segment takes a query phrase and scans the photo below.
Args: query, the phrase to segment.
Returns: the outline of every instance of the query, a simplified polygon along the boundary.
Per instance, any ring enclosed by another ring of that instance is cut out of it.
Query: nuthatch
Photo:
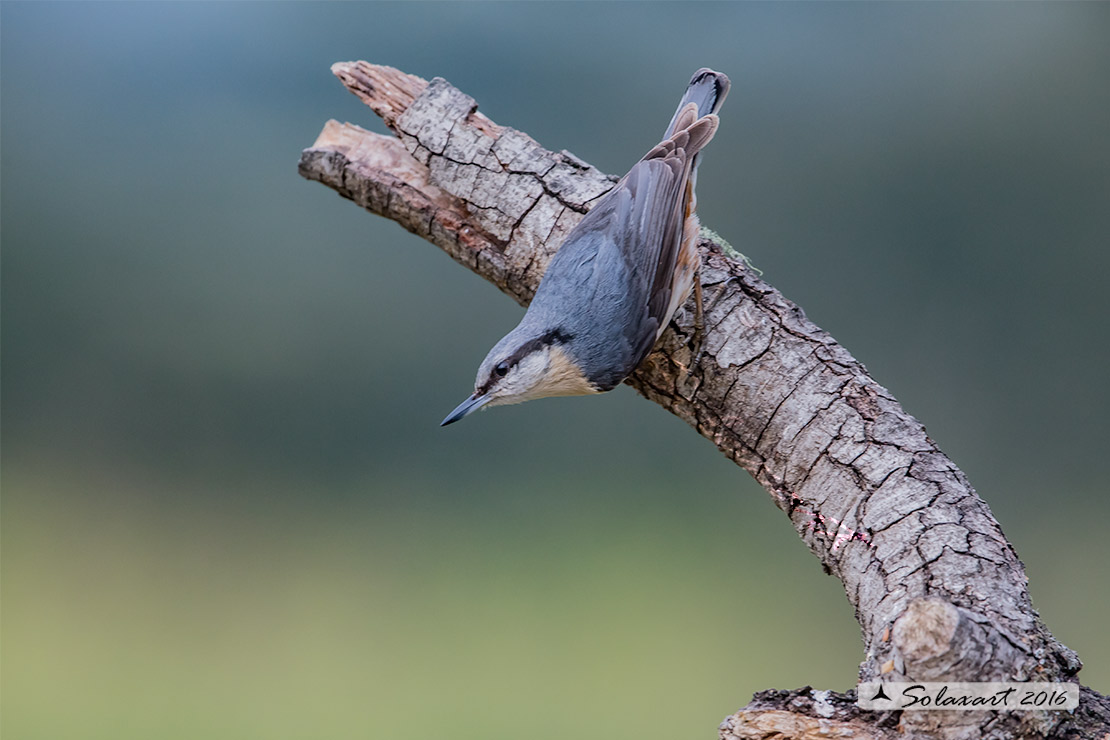
[[[694,192],[699,151],[712,139],[720,122],[716,114],[730,87],[729,77],[704,67],[694,75],[662,140],[636,164],[620,182],[599,201],[569,234],[553,258],[520,324],[493,347],[478,370],[474,393],[446,417],[441,425],[453,423],[481,407],[510,404],[546,397],[591,394],[611,390],[629,375],[649,353],[678,308],[684,304],[694,286],[699,260],[696,248],[699,229]]]

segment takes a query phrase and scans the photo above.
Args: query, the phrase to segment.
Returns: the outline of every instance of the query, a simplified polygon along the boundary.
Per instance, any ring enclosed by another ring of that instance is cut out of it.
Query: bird
[[[441,422],[441,426],[452,424],[481,408],[518,403],[546,397],[595,394],[611,390],[632,373],[652,349],[678,308],[685,303],[695,285],[699,258],[696,247],[700,227],[696,213],[695,183],[701,149],[715,136],[719,123],[717,113],[731,86],[728,76],[704,67],[693,75],[660,143],[653,147],[571,230],[551,260],[530,305],[519,324],[491,349],[479,367],[473,393]]]

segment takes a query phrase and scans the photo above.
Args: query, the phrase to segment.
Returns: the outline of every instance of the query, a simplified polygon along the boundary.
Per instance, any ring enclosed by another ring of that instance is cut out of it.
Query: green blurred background
[[[658,139],[691,72],[704,64],[730,73],[734,86],[698,184],[702,216],[865,363],[971,477],[1027,563],[1034,602],[1056,635],[1085,658],[1084,683],[1110,692],[1110,597],[1107,477],[1110,188],[1110,4],[69,4],[4,2],[0,8],[2,95],[3,385],[3,734],[5,738],[511,738],[712,738],[717,722],[763,687],[850,688],[862,653],[851,608],[758,486],[678,420],[624,388],[602,398],[550,400],[484,413],[445,430],[437,422],[469,392],[478,361],[522,313],[514,303],[429,245],[295,174],[298,156],[330,117],[384,129],[328,72],[331,62],[359,58],[449,80],[478,99],[489,116],[619,175]]]

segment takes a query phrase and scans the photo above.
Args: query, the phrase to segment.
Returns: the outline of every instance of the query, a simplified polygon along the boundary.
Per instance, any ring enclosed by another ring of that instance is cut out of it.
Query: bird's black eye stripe
[[[495,382],[495,378],[504,378],[518,362],[532,352],[545,346],[561,345],[570,341],[572,335],[557,329],[549,331],[542,335],[526,342],[509,356],[495,365],[491,372],[490,380],[486,384],[487,388]]]

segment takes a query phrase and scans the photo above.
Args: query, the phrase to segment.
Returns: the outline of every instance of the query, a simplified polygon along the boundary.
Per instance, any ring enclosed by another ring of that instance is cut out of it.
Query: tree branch
[[[1023,566],[984,501],[918,422],[841,346],[716,239],[703,236],[701,274],[707,307],[705,353],[697,367],[689,369],[693,313],[689,306],[676,317],[652,353],[626,383],[689,423],[768,490],[827,573],[840,578],[860,624],[866,657],[860,667],[860,679],[932,681],[1073,680],[1082,665],[1076,654],[1053,638],[1031,605]],[[396,138],[329,120],[314,145],[302,153],[299,172],[433,243],[524,305],[530,300],[554,251],[590,206],[617,181],[567,152],[551,153],[525,134],[496,124],[477,111],[476,102],[439,77],[429,82],[391,68],[356,62],[333,65],[334,74],[381,117]],[[782,737],[817,737],[815,728],[843,724],[847,736],[880,738],[911,735],[984,738],[1051,735],[1065,738],[1082,716],[1107,731],[1110,712],[1074,713],[906,712],[896,716],[854,709],[854,694],[764,692],[722,726],[722,738],[767,737],[757,728],[775,726]],[[1110,707],[1093,691],[1082,694],[1093,709]]]

